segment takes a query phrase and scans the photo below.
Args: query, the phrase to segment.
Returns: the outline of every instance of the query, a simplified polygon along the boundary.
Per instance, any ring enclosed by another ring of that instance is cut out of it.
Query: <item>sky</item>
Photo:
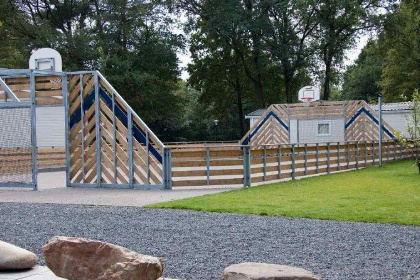
[[[352,49],[347,51],[346,56],[347,56],[347,60],[345,62],[345,66],[348,66],[354,63],[364,46],[368,43],[369,36],[362,36],[357,42],[355,47]],[[178,53],[179,65],[181,69],[185,69],[181,72],[181,77],[183,80],[187,80],[189,76],[188,72],[186,70],[187,65],[193,60],[191,60],[191,56],[188,49],[185,53]]]

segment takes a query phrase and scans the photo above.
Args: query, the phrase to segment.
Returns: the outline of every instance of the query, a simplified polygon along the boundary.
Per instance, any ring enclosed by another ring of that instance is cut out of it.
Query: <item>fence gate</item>
[[[72,187],[92,187],[161,189],[170,188],[170,173],[168,169],[168,157],[167,150],[163,144],[101,74],[96,71],[88,72],[66,73],[63,79],[64,96],[67,96],[65,104],[66,108],[66,124],[67,186]]]
[[[35,102],[30,101],[22,102],[12,91],[2,78],[0,78],[0,171],[0,187],[25,187],[37,189],[36,143]]]

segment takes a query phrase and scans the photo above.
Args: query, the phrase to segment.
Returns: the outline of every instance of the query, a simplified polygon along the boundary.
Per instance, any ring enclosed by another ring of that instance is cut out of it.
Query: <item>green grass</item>
[[[150,208],[161,208],[184,209],[203,211],[237,213],[277,216],[297,217],[346,221],[404,224],[409,225],[420,225],[420,176],[415,165],[409,161],[398,162],[386,164],[382,167],[369,167],[365,169],[310,178],[242,189],[221,193],[157,204],[146,206]]]

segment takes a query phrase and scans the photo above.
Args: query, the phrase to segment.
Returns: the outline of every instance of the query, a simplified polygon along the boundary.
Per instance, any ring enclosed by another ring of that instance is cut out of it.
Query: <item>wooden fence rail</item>
[[[379,163],[379,141],[353,141],[342,143],[303,144],[294,144],[247,146],[233,145],[198,147],[178,147],[172,150],[172,187],[218,185],[247,185],[256,184],[290,178],[294,179],[300,177],[360,168]],[[382,162],[395,161],[410,157],[409,150],[396,141],[390,140],[382,142]]]

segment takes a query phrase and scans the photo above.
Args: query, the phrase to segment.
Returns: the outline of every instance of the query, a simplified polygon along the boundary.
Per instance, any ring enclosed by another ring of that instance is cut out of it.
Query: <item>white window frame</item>
[[[316,135],[321,137],[324,136],[331,136],[331,121],[329,120],[321,120],[323,121],[319,121],[317,122],[316,131]],[[326,133],[320,134],[319,131],[319,125],[321,125],[322,124],[328,124],[329,129],[328,133]]]

